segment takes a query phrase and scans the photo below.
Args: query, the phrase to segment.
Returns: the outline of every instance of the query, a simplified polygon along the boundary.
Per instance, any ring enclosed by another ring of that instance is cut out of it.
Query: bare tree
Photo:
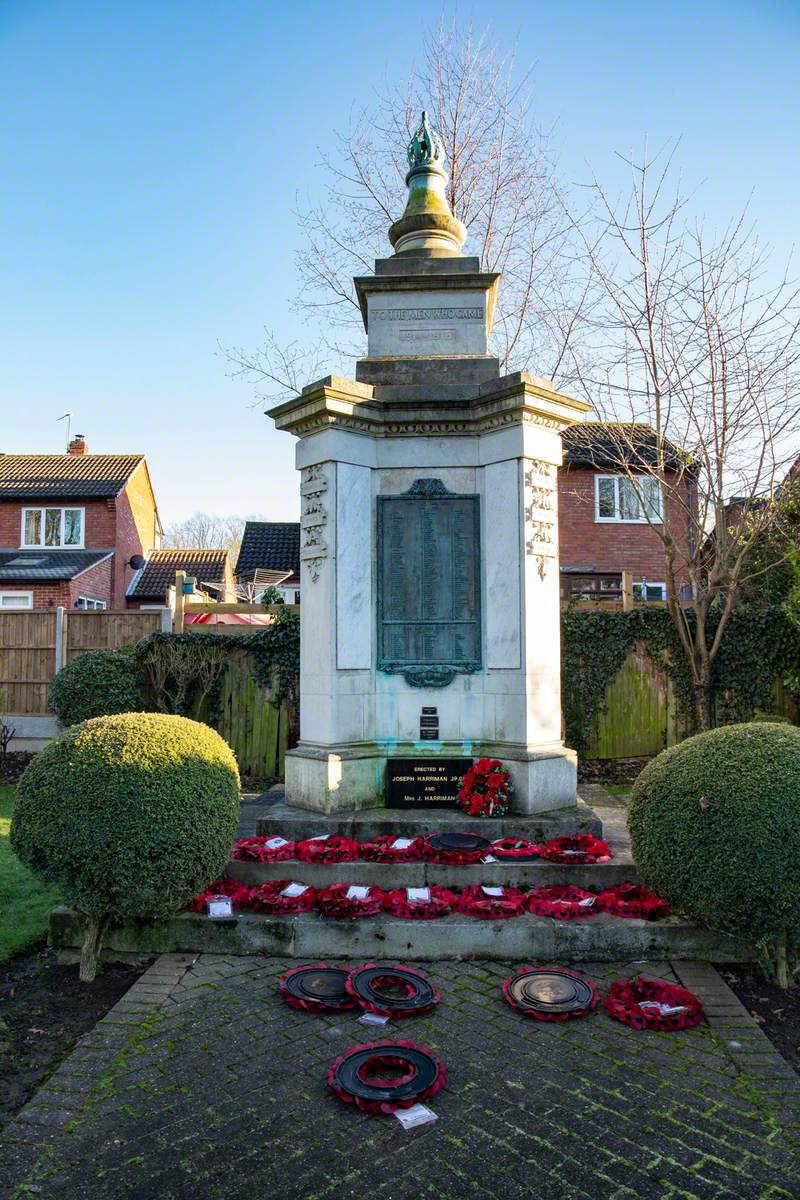
[[[235,560],[238,551],[247,519],[266,519],[234,516],[220,516],[198,511],[183,521],[169,526],[164,535],[164,548],[227,548]]]
[[[298,215],[304,244],[296,259],[301,285],[295,304],[305,318],[325,327],[326,337],[286,347],[269,331],[262,348],[251,353],[234,347],[226,352],[237,374],[249,379],[262,395],[274,400],[297,390],[297,384],[315,377],[310,370],[334,356],[351,360],[363,352],[363,329],[352,277],[372,272],[375,258],[389,256],[388,230],[406,206],[406,146],[424,107],[446,146],[450,209],[468,228],[467,252],[479,256],[481,269],[503,273],[492,347],[505,369],[529,369],[567,386],[574,378],[588,284],[573,249],[573,231],[565,213],[547,135],[535,127],[531,113],[531,72],[518,73],[513,56],[502,53],[489,36],[443,23],[423,40],[419,62],[410,79],[378,98],[373,108],[355,113],[347,132],[335,135],[335,149],[323,155],[325,201],[304,207]]]
[[[687,202],[672,182],[671,155],[626,162],[631,172],[631,190],[618,202],[595,180],[596,221],[575,220],[574,227],[604,299],[593,309],[592,352],[603,371],[579,372],[587,398],[603,418],[617,422],[606,431],[616,469],[626,482],[615,502],[635,506],[639,518],[647,520],[663,546],[667,605],[689,665],[695,692],[695,718],[700,729],[713,723],[711,692],[713,665],[734,604],[753,566],[747,552],[777,518],[776,490],[797,453],[800,424],[800,353],[798,292],[784,271],[775,275],[769,256],[743,215],[717,236],[690,220]]]

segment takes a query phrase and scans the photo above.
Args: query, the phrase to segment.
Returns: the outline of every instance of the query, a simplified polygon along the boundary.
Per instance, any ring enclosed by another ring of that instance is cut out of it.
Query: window
[[[626,476],[597,475],[595,478],[596,522],[626,522],[643,523],[649,520],[661,522],[661,493],[658,479],[646,475],[636,476],[636,485]]]
[[[22,513],[22,547],[42,547],[63,548],[83,546],[84,508],[25,508]]]
[[[0,593],[0,609],[6,610],[23,609],[33,609],[33,594],[31,591],[23,592],[5,591]]]
[[[75,603],[75,608],[86,610],[105,610],[107,607],[106,601],[86,596],[79,596]]]
[[[638,600],[657,601],[666,601],[666,584],[658,582],[654,583],[648,580],[641,580],[643,581],[633,583],[633,592],[634,598]]]

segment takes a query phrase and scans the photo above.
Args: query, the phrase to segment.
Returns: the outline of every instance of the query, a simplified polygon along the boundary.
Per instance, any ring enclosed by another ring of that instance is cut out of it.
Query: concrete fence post
[[[54,674],[58,673],[66,663],[67,659],[67,616],[66,609],[62,606],[58,606],[55,611],[55,639]]]

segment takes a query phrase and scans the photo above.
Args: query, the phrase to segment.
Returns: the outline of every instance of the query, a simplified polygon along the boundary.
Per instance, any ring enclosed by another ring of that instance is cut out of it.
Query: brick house
[[[562,576],[562,596],[618,587],[612,577],[623,570],[632,572],[635,593],[650,599],[666,599],[663,543],[650,522],[659,519],[661,499],[657,482],[649,472],[656,466],[656,432],[646,425],[593,422],[583,422],[563,430],[564,463],[558,478],[560,568]],[[693,524],[688,515],[697,511],[695,477],[686,465],[686,457],[678,448],[668,447],[668,475],[676,501],[671,507],[670,522],[679,553],[690,554]],[[638,485],[644,502],[650,504],[651,520],[643,511],[639,497],[626,472],[642,476]]]
[[[0,609],[46,608],[62,605],[68,608],[126,608],[125,593],[134,571],[129,561],[136,555],[147,556],[160,542],[161,524],[145,457],[141,454],[90,454],[82,435],[71,440],[66,455],[0,454]]]

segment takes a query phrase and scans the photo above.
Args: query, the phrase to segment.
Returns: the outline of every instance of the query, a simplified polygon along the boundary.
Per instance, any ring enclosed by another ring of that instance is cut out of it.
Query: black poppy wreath
[[[376,886],[371,886],[343,883],[331,885],[317,891],[316,904],[323,916],[331,918],[345,918],[354,919],[376,915],[382,911],[384,899],[384,891]]]
[[[441,998],[441,993],[422,973],[401,964],[382,964],[368,963],[350,972],[345,985],[347,991],[364,1011],[383,1016],[399,1017],[424,1014],[433,1009]]]
[[[525,912],[525,893],[519,890],[503,887],[472,886],[463,889],[459,897],[458,912],[479,919],[504,919],[519,916]]]
[[[411,1042],[396,1041],[368,1043],[352,1047],[334,1061],[328,1073],[328,1084],[340,1099],[374,1115],[390,1114],[431,1098],[439,1092],[445,1083],[445,1067],[428,1048]]]
[[[461,807],[468,815],[478,817],[499,817],[507,812],[513,787],[512,781],[508,771],[499,760],[484,757],[471,766],[464,775],[458,795],[458,800]]]
[[[595,1009],[599,1002],[599,993],[595,982],[579,972],[563,968],[521,966],[502,983],[503,994],[510,1005],[525,1015],[540,1021],[561,1022],[587,1015]]]
[[[545,842],[540,849],[541,857],[549,861],[560,863],[590,864],[603,863],[611,860],[612,854],[607,843],[588,834],[578,834],[573,836],[558,837]]]
[[[394,889],[387,892],[384,901],[384,910],[396,917],[409,920],[427,920],[436,919],[451,913],[457,904],[457,898],[454,893],[440,886],[435,885],[428,887]]]
[[[423,839],[419,837],[400,837],[393,835],[381,835],[361,844],[360,849],[361,858],[368,861],[399,863],[418,861],[422,855],[422,845]]]
[[[297,859],[310,863],[333,863],[353,861],[359,857],[359,842],[345,836],[337,835],[319,835],[319,836],[296,842],[295,849]]]
[[[702,1021],[704,1011],[702,1003],[695,995],[680,986],[640,976],[636,978],[614,981],[604,1001],[604,1006],[609,1015],[637,1030],[673,1031],[695,1027]]]
[[[335,967],[325,963],[317,963],[294,968],[279,978],[279,987],[284,1000],[294,1008],[315,1014],[353,1009],[358,1003],[347,991],[346,984],[349,973],[346,968]]]
[[[423,839],[421,850],[422,856],[426,861],[443,865],[469,865],[479,863],[491,850],[491,843],[480,835],[460,834],[435,834]],[[463,844],[457,845],[459,838]]]
[[[229,877],[216,880],[208,885],[185,907],[189,910],[200,913],[206,913],[209,899],[221,896],[230,898],[234,909],[238,910],[249,906],[251,890],[247,885]]]
[[[652,891],[644,886],[627,882],[607,888],[597,895],[597,905],[602,911],[625,918],[635,918],[647,920],[656,920],[669,916],[671,912],[670,906]]]
[[[295,842],[276,836],[270,837],[256,837],[241,839],[235,843],[232,857],[236,860],[243,861],[272,862],[285,861],[295,857]]]
[[[316,889],[311,886],[289,880],[281,879],[258,885],[250,890],[249,905],[254,911],[275,915],[291,914],[311,911],[316,906]]]
[[[595,895],[572,885],[535,888],[527,894],[526,901],[527,910],[534,915],[554,918],[560,920],[572,920],[588,918],[598,913]]]

